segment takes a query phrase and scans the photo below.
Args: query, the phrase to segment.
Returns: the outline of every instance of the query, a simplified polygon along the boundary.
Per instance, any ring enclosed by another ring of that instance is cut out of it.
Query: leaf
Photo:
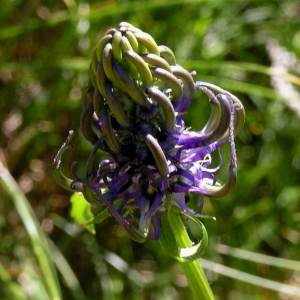
[[[202,239],[196,244],[190,247],[191,242],[179,214],[171,210],[170,212],[166,212],[162,213],[161,220],[161,234],[160,241],[167,253],[181,262],[189,262],[197,259],[201,257],[204,253],[208,244],[208,237],[207,232],[203,224],[196,218],[189,215],[183,214],[188,218],[189,218],[195,222],[201,227],[202,233]]]
[[[204,253],[207,247],[208,243],[208,237],[206,229],[204,225],[197,218],[189,217],[200,226],[202,230],[202,239],[196,244],[191,247],[187,248],[180,248],[179,251],[179,255],[182,260],[183,261],[187,262],[195,260],[200,258]]]
[[[92,218],[93,218],[93,215],[91,211],[91,207],[90,203],[85,200],[84,196],[80,193],[74,193],[71,197],[70,201],[71,201],[72,206],[70,215],[79,223],[84,225],[85,227],[90,233],[95,234],[95,229],[93,224],[86,225],[85,223]]]
[[[159,240],[161,244],[167,253],[171,256],[177,259],[179,259],[179,254],[177,242],[170,226],[168,218],[168,212],[166,211],[161,214],[161,235]]]

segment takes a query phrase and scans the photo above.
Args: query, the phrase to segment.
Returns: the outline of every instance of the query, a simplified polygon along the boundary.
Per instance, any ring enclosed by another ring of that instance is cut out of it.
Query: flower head
[[[118,220],[136,241],[144,241],[149,233],[152,239],[158,239],[160,235],[160,214],[173,203],[188,215],[199,216],[203,205],[204,196],[217,199],[225,196],[233,189],[236,179],[236,158],[234,138],[243,125],[245,116],[242,104],[235,96],[217,86],[203,82],[194,82],[193,75],[177,63],[172,50],[165,46],[158,46],[151,36],[127,23],[121,22],[118,29],[109,29],[94,51],[90,66],[90,81],[83,92],[83,110],[81,118],[81,128],[84,138],[94,146],[87,163],[85,177],[81,178],[76,173],[74,164],[72,168],[74,180],[68,179],[61,173],[60,163],[63,152],[71,145],[72,131],[53,162],[53,174],[58,183],[69,189],[82,192],[86,200],[100,212],[105,207]],[[192,131],[185,127],[183,116],[188,110],[196,91],[204,91],[211,106],[211,114],[204,128],[199,131]],[[215,175],[222,165],[222,158],[220,152],[220,165],[216,168],[210,168],[212,160],[211,153],[220,149],[226,143],[230,143],[230,162],[227,181],[222,185],[218,184]],[[187,205],[186,196],[190,191],[202,195],[198,210],[193,212]],[[95,157],[96,151],[104,151],[108,157],[99,162]],[[94,174],[93,165],[97,165],[97,170]]]

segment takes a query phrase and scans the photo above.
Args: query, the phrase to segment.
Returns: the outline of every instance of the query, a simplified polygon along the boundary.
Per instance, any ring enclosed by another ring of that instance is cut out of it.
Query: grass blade
[[[300,294],[300,288],[294,287],[274,281],[257,276],[244,272],[210,261],[204,259],[200,259],[202,267],[206,269],[225,276],[248,283],[254,285],[264,288],[272,290],[279,293],[283,293],[288,295],[299,296]]]
[[[23,294],[20,288],[20,286],[13,281],[11,279],[5,268],[4,268],[2,264],[0,264],[0,280],[2,288],[1,289],[1,293],[3,288],[7,291],[10,296],[11,297],[16,300],[26,300],[26,298]]]
[[[46,238],[34,213],[27,199],[12,176],[0,161],[0,182],[13,201],[17,211],[24,224],[24,225],[31,240],[32,246],[37,260],[43,273],[44,277],[44,281],[48,291],[49,295],[52,300],[58,300],[62,299],[59,282],[55,268],[53,263],[52,258]]]
[[[63,255],[54,243],[49,239],[48,238],[48,242],[50,246],[50,248],[53,254],[52,254],[54,262],[56,266],[63,278],[66,284],[70,289],[75,300],[86,300],[86,298],[82,289],[81,288],[80,284],[69,264]]]
[[[288,269],[300,272],[300,262],[298,261],[291,260],[265,255],[244,250],[240,249],[233,248],[225,245],[220,244],[218,245],[217,245],[216,249],[218,253],[227,255],[257,263],[264,264],[271,266]]]

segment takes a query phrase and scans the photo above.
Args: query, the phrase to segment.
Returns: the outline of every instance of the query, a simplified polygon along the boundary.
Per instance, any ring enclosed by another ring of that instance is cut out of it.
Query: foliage
[[[178,264],[162,251],[158,243],[135,244],[111,217],[96,227],[97,233],[94,237],[80,225],[76,224],[71,216],[70,194],[56,185],[51,178],[51,163],[70,130],[78,131],[81,110],[80,103],[81,92],[88,79],[88,63],[99,39],[107,29],[118,25],[120,21],[126,21],[150,33],[159,44],[164,44],[173,49],[180,65],[197,72],[195,79],[214,83],[236,94],[243,103],[246,111],[246,125],[236,140],[238,160],[238,182],[233,194],[219,201],[205,200],[203,213],[217,217],[215,221],[208,219],[203,221],[209,235],[209,248],[205,253],[203,262],[216,299],[295,299],[300,287],[299,267],[300,221],[299,201],[300,154],[299,58],[300,54],[299,1],[202,1],[198,0],[156,1],[78,1],[74,0],[38,1],[9,0],[3,2],[0,12],[0,97],[1,129],[0,150],[1,166],[0,239],[0,299],[53,299],[40,275],[44,270],[31,243],[32,236],[23,219],[23,211],[14,199],[16,189],[12,193],[5,187],[5,169],[10,171],[35,213],[28,218],[37,218],[46,236],[58,274],[61,292],[64,299],[190,299],[190,293]],[[196,96],[191,111],[185,120],[188,125],[199,130],[205,121],[198,118],[198,111],[209,111],[209,107],[202,104],[201,98]],[[74,143],[78,146],[69,153],[70,163],[90,152],[90,146],[82,141],[77,133]],[[197,228],[190,225],[195,242],[199,238]],[[78,173],[83,172],[83,165],[78,164]],[[267,255],[258,258],[255,253]],[[273,282],[278,282],[286,286],[277,285]],[[193,195],[189,201],[196,201]]]

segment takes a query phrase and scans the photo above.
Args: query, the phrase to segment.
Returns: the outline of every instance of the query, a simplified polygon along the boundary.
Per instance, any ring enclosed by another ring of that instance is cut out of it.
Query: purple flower
[[[121,22],[118,29],[109,29],[94,52],[90,66],[90,81],[83,92],[83,110],[81,118],[81,128],[84,138],[94,146],[87,163],[85,178],[80,178],[75,171],[75,163],[72,168],[74,180],[66,178],[61,172],[60,166],[62,154],[71,144],[72,131],[53,162],[53,174],[58,183],[70,190],[82,192],[86,200],[99,212],[105,208],[115,217],[136,241],[143,242],[149,234],[151,239],[160,239],[160,217],[162,212],[175,204],[186,214],[199,217],[205,197],[218,199],[227,195],[233,189],[236,179],[236,155],[234,143],[234,137],[242,128],[245,116],[243,106],[237,98],[228,92],[214,85],[203,82],[193,82],[194,73],[190,73],[177,63],[172,51],[167,46],[158,46],[151,36],[127,23]],[[187,112],[197,90],[205,93],[211,106],[211,114],[203,129],[196,132],[185,127],[183,117]],[[215,174],[222,166],[222,157],[219,150],[226,143],[230,143],[230,162],[227,180],[223,185],[218,184]],[[191,191],[202,196],[197,211],[191,210],[188,206],[186,197]],[[218,167],[211,168],[212,158],[210,154],[214,151],[219,151],[220,162]],[[105,152],[107,157],[100,162],[94,157],[98,151]],[[93,172],[95,164],[98,170]]]

